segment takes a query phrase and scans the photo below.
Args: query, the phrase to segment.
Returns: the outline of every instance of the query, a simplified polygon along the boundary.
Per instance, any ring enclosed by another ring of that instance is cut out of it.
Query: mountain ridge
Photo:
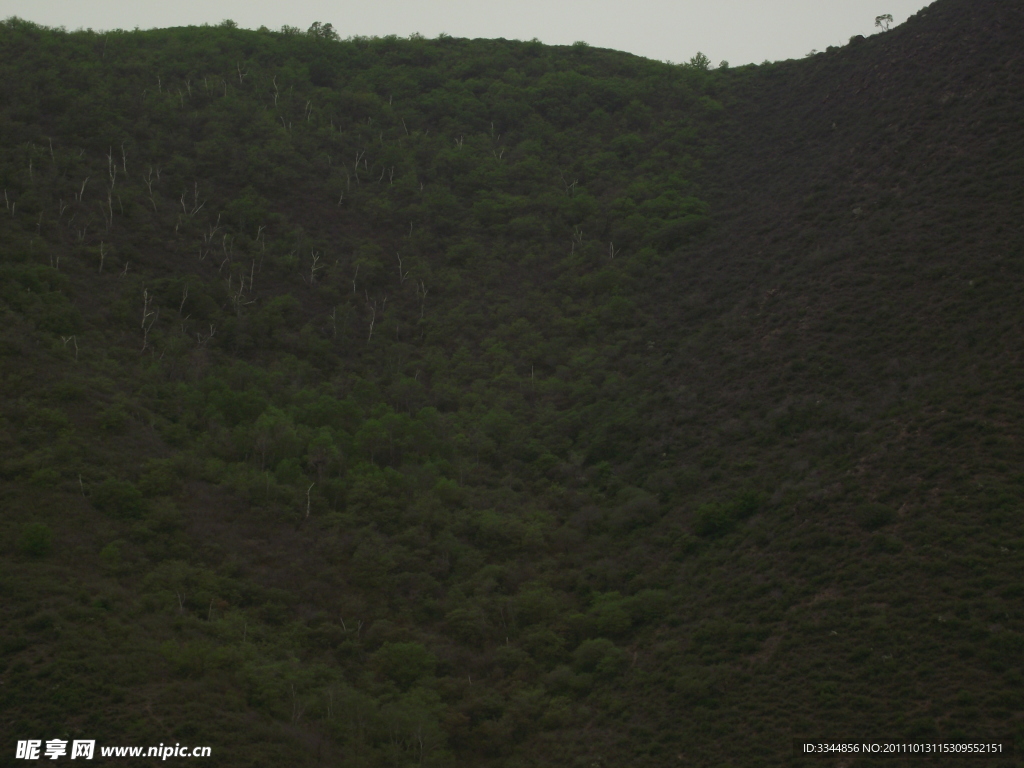
[[[353,41],[208,28],[97,36],[6,24],[1,129],[15,137],[2,154],[7,210],[2,237],[4,565],[4,730],[20,740],[65,732],[120,743],[182,739],[211,744],[223,765],[299,763],[478,765],[788,763],[793,739],[1021,739],[1020,596],[1019,323],[1024,247],[1019,196],[1021,7],[939,0],[903,26],[803,60],[715,71],[645,62],[601,50],[475,41]],[[66,81],[107,110],[59,116]],[[17,55],[61,63],[64,72],[20,76]],[[187,63],[149,51],[158,39],[193,53]]]

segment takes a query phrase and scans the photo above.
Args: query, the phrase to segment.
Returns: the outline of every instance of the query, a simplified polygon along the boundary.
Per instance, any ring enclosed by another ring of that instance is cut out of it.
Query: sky
[[[716,65],[724,60],[733,65],[804,57],[808,52],[846,43],[853,34],[873,35],[877,15],[890,14],[898,25],[930,3],[913,0],[514,0],[287,0],[0,0],[0,18],[15,16],[44,25],[101,30],[216,24],[228,18],[245,28],[293,26],[306,30],[314,20],[332,24],[341,37],[421,34],[432,38],[443,32],[456,37],[538,40],[559,46],[582,40],[593,46],[621,50],[661,61],[684,62],[700,50]]]

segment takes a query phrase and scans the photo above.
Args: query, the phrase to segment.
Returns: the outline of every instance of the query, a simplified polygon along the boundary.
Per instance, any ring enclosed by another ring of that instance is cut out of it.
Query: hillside
[[[788,765],[792,739],[1018,739],[1024,735],[1020,406],[1024,126],[1024,9],[1009,2],[939,0],[900,28],[798,61],[723,70],[663,64],[612,51],[509,41],[338,39],[330,28],[248,32],[230,27],[103,33],[50,31],[13,19],[0,25],[0,313],[0,585],[0,731],[5,739],[94,738],[101,744],[210,744],[216,765]]]

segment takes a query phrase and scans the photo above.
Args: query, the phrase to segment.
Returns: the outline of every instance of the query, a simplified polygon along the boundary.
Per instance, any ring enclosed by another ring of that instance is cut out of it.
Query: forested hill
[[[702,55],[678,66],[586,46],[454,39],[339,39],[329,24],[277,32],[220,27],[100,33],[44,29],[13,18],[0,25],[0,506],[0,733],[7,762],[16,739],[94,738],[101,744],[210,744],[216,765],[474,766],[788,764],[792,739],[1021,739],[1024,638],[1020,418],[1024,137],[1024,8],[996,0],[941,0],[896,29],[797,61],[713,70]]]

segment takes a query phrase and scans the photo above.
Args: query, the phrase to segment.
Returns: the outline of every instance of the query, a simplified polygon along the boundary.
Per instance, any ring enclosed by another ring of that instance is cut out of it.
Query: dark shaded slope
[[[1014,358],[1011,312],[1018,309],[1013,297],[1022,243],[1021,172],[1024,62],[1016,52],[1021,35],[1021,12],[997,3],[958,8],[941,2],[899,29],[838,51],[751,72],[726,74],[721,85],[732,119],[723,120],[719,151],[703,181],[717,213],[716,235],[681,264],[682,275],[673,285],[686,305],[687,278],[740,304],[721,303],[758,325],[756,337],[765,353],[762,363],[802,350],[806,357],[821,343],[849,369],[841,384],[851,390],[878,391],[880,366],[919,361],[931,372],[955,378],[985,362],[1008,380]],[[778,351],[779,335],[790,335],[790,343]],[[685,311],[671,319],[686,329]],[[822,383],[822,379],[795,378],[794,383]]]
[[[688,748],[710,762],[724,751],[740,762],[779,756],[792,736],[899,738],[1004,733],[1019,729],[1022,559],[1021,332],[1024,267],[1024,100],[1024,10],[1019,3],[938,2],[900,28],[806,60],[718,74],[716,95],[726,106],[702,180],[715,214],[715,228],[703,244],[682,253],[660,299],[663,312],[653,364],[662,384],[658,415],[667,467],[708,484],[696,494],[720,498],[728,488],[752,481],[774,490],[776,505],[695,558],[684,556],[678,579],[691,587],[681,632],[661,633],[648,651],[651,674],[664,676],[666,693],[636,721],[662,716],[655,733],[686,734],[663,751]],[[677,519],[691,526],[701,520],[682,506]]]

